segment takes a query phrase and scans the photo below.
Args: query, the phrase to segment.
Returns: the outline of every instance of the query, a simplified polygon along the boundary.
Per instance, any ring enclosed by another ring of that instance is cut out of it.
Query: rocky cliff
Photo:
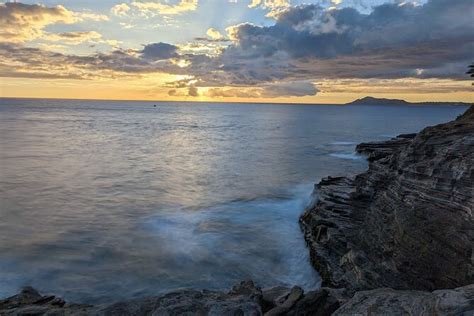
[[[353,291],[388,287],[396,289],[429,290],[460,287],[474,282],[474,106],[454,121],[425,129],[416,135],[403,135],[387,142],[360,144],[356,150],[369,156],[369,170],[355,177],[330,177],[323,180],[317,185],[318,202],[306,211],[300,219],[310,251],[312,263],[321,274],[325,285],[336,287],[346,287]]]

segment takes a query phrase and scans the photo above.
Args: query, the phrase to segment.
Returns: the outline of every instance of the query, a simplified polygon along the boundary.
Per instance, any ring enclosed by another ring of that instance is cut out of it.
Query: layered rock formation
[[[433,315],[474,315],[474,285],[471,285],[451,290],[440,290],[432,292],[403,290],[398,291],[389,288],[385,288],[367,291],[357,292],[353,298],[334,313],[333,316],[354,315],[424,315],[428,316]]]
[[[454,121],[425,129],[416,135],[405,135],[387,142],[361,144],[356,149],[369,156],[369,170],[355,177],[326,178],[317,185],[318,202],[303,214],[300,220],[310,249],[312,262],[322,276],[325,286],[346,287],[353,291],[386,287],[397,289],[429,290],[460,287],[474,282],[474,107]]]

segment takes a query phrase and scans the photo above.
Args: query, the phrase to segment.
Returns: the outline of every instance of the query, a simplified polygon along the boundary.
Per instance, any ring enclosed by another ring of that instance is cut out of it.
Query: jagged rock
[[[65,301],[54,296],[43,296],[32,287],[25,287],[19,294],[0,301],[0,315],[87,315],[92,313],[92,306],[88,305],[72,304],[66,305]]]
[[[344,290],[326,288],[304,294],[302,289],[298,287],[291,288],[277,287],[264,290],[264,296],[260,289],[254,285],[252,281],[246,281],[234,287],[228,292],[199,290],[180,290],[162,295],[96,306],[87,305],[67,304],[62,299],[51,296],[43,296],[32,288],[26,288],[19,294],[0,302],[0,315],[133,315],[252,315],[262,315],[265,306],[269,307],[264,315],[329,315],[348,299]]]
[[[368,155],[368,161],[373,161],[378,160],[393,154],[402,147],[409,144],[416,135],[417,134],[402,134],[398,136],[387,141],[381,142],[377,142],[361,143],[356,146],[356,152]]]
[[[276,299],[276,306],[265,314],[265,316],[273,316],[284,315],[295,305],[297,301],[303,297],[304,291],[299,287],[295,285],[289,292],[284,294]]]
[[[217,315],[247,315],[251,316],[262,315],[261,305],[262,295],[260,288],[256,287],[252,281],[244,281],[227,293],[216,291],[181,290],[169,293],[164,295],[133,300],[107,305],[98,306],[67,304],[61,299],[54,296],[42,296],[34,289],[30,287],[26,288],[19,294],[4,300],[0,301],[0,315]]]
[[[360,292],[356,293],[354,297],[336,311],[333,315],[427,315],[474,315],[474,285],[470,285],[452,290],[443,290],[431,292],[415,291],[397,291],[389,288],[385,288]]]
[[[20,293],[16,295],[1,301],[0,302],[0,309],[11,309],[19,306],[28,304],[32,304],[44,298],[40,295],[38,291],[31,287],[26,287],[22,289]]]
[[[310,251],[312,262],[321,275],[325,286],[347,287],[353,291],[383,287],[402,289],[433,290],[439,288],[452,288],[474,283],[474,107],[471,107],[466,113],[453,122],[426,128],[415,136],[403,137],[384,143],[360,146],[359,150],[375,156],[369,164],[368,171],[353,178],[340,177],[323,179],[317,187],[318,202],[304,213],[300,219]]]
[[[292,307],[296,302],[298,300],[303,296],[304,292],[300,287],[296,286],[289,291],[289,292],[284,294],[276,299],[276,305],[288,308],[288,309]]]
[[[169,293],[161,296],[118,303],[98,310],[97,313],[101,315],[217,315],[262,315],[260,304],[262,295],[261,290],[254,285],[252,281],[244,281],[227,293],[215,291],[209,291],[185,290]]]
[[[276,287],[266,288],[262,290],[262,310],[265,312],[269,311],[277,305],[277,299],[285,295],[288,295],[290,291],[290,288],[285,287],[281,286],[274,286]]]
[[[262,298],[266,303],[276,305],[277,303],[277,299],[283,296],[284,295],[288,295],[291,289],[283,286],[278,286],[270,288],[266,288],[262,290]]]
[[[286,315],[293,316],[291,315],[306,316],[310,316],[314,315],[323,316],[328,316],[333,314],[347,299],[346,294],[344,289],[335,289],[323,288],[316,291],[311,291],[306,294],[303,298],[299,300],[296,304]]]

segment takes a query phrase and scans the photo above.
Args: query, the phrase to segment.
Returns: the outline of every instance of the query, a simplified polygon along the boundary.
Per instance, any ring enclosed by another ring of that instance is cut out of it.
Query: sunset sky
[[[0,97],[43,97],[62,98],[266,102],[341,103],[368,95],[417,101],[474,101],[472,82],[465,73],[468,65],[474,61],[474,0],[395,1],[391,0],[126,0],[62,0],[28,1],[0,1]]]

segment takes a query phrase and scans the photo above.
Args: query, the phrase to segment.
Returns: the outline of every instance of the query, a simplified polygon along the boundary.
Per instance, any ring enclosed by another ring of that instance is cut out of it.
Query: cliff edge
[[[355,177],[328,177],[318,184],[315,191],[318,197],[316,204],[305,212],[300,219],[310,251],[312,263],[321,275],[325,286],[349,288],[352,292],[386,287],[402,290],[418,290],[431,291],[438,289],[459,287],[474,283],[474,106],[471,106],[465,113],[452,122],[426,128],[417,134],[402,135],[387,142],[368,143],[357,145],[357,152],[368,154],[369,166],[367,171]]]

